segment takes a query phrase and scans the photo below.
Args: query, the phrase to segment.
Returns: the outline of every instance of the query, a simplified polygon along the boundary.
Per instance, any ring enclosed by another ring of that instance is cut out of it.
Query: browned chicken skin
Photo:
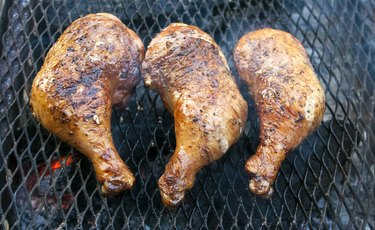
[[[228,149],[239,137],[245,125],[247,116],[247,105],[240,93],[235,81],[231,75],[226,61],[218,46],[210,36],[196,27],[175,22],[166,28],[152,40],[147,50],[145,59],[142,65],[142,73],[146,85],[155,90],[160,94],[164,104],[175,119],[176,147],[175,152],[167,165],[164,173],[159,180],[159,186],[163,202],[168,207],[176,207],[183,199],[186,191],[192,188],[196,175],[201,168],[222,157]]]
[[[110,128],[111,110],[113,106],[125,104],[133,89],[140,79],[140,64],[144,56],[144,47],[138,36],[124,25],[117,17],[104,13],[88,15],[75,21],[67,28],[47,54],[44,64],[34,80],[32,87],[30,103],[33,113],[45,128],[87,156],[92,163],[98,180],[102,185],[101,191],[103,195],[113,195],[124,190],[129,189],[134,185],[135,178],[123,161],[114,147]]]
[[[245,169],[251,178],[249,188],[252,192],[258,195],[268,196],[272,194],[272,187],[282,162],[285,158],[287,153],[298,146],[309,134],[317,128],[322,120],[325,109],[325,100],[324,91],[317,78],[301,43],[290,34],[282,31],[270,29],[263,29],[246,34],[240,39],[234,51],[234,59],[240,76],[248,85],[256,106],[260,121],[260,143],[255,155],[251,156],[246,163]]]

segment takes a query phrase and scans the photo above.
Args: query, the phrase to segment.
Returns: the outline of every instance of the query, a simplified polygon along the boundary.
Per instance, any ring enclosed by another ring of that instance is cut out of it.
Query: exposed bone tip
[[[185,190],[182,190],[175,186],[178,184],[174,179],[177,179],[173,177],[172,178],[165,175],[165,174],[159,179],[158,184],[163,204],[168,208],[168,210],[172,211],[178,208],[178,207],[182,202],[185,196]]]
[[[249,184],[249,190],[253,193],[264,198],[270,198],[272,195],[273,191],[272,184],[264,178],[256,176],[256,177],[250,179]]]
[[[123,178],[120,180],[106,181],[102,183],[101,188],[101,194],[106,197],[109,196],[114,196],[126,190],[129,190],[133,188],[135,184],[135,177],[132,175],[127,175],[127,176]]]
[[[163,204],[167,207],[168,210],[173,211],[177,209],[178,207],[182,202],[185,194],[181,192],[182,193],[176,193],[172,195],[167,194],[160,190],[160,194],[162,199]]]

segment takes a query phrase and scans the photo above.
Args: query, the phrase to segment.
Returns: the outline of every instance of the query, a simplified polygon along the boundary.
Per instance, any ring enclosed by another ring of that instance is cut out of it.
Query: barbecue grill
[[[214,228],[293,229],[307,228],[375,229],[375,64],[375,5],[374,1],[358,0],[330,1],[324,0],[261,0],[220,0],[216,1],[180,0],[134,0],[130,1],[112,0],[84,0],[24,0],[0,1],[0,51],[0,226],[5,229],[55,229],[92,228],[105,229],[132,228],[152,229]],[[249,114],[245,133],[223,158],[205,168],[199,173],[194,186],[187,194],[183,205],[174,212],[169,211],[162,205],[156,181],[162,174],[175,146],[173,119],[163,106],[160,98],[155,92],[147,90],[140,82],[127,108],[114,110],[112,118],[112,131],[118,152],[136,175],[135,189],[113,198],[102,197],[90,163],[85,157],[43,129],[31,114],[28,102],[31,84],[42,64],[47,52],[67,26],[74,20],[87,14],[98,12],[112,12],[140,36],[146,47],[155,34],[172,22],[182,22],[195,25],[209,33],[221,47],[244,96],[249,103]],[[247,190],[248,177],[244,171],[245,160],[254,153],[259,142],[259,127],[253,104],[233,65],[232,51],[237,40],[247,32],[264,27],[272,27],[290,32],[302,42],[325,90],[327,107],[321,127],[287,157],[275,182],[273,197],[268,200],[256,197]]]

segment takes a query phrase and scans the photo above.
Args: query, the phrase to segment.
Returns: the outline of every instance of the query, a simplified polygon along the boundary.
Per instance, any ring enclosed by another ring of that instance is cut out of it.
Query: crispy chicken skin
[[[124,25],[117,17],[106,13],[88,15],[73,22],[63,33],[47,54],[44,64],[35,78],[32,86],[30,103],[32,111],[35,116],[46,129],[84,154],[92,162],[98,181],[102,184],[101,191],[103,195],[114,195],[133,186],[135,179],[132,173],[122,160],[114,146],[111,133],[110,124],[112,106],[121,106],[125,104],[133,89],[140,79],[140,66],[144,56],[144,47],[138,36]]]
[[[255,155],[251,156],[246,163],[245,169],[250,176],[249,188],[253,193],[267,197],[272,194],[272,187],[282,162],[285,158],[287,153],[295,148],[313,131],[317,128],[322,120],[325,109],[325,98],[324,91],[310,63],[302,44],[289,33],[272,29],[263,29],[246,34],[240,39],[234,51],[234,60],[240,76],[247,84],[255,102],[260,122],[260,142]]]
[[[160,94],[164,104],[175,119],[176,147],[175,151],[158,183],[163,203],[170,208],[176,207],[183,199],[186,191],[192,188],[196,175],[201,168],[222,157],[231,145],[236,142],[244,128],[247,116],[247,105],[240,93],[237,85],[230,72],[226,60],[218,46],[210,36],[196,27],[180,23],[173,23],[166,28],[152,40],[148,47],[142,67],[142,73],[146,85]]]

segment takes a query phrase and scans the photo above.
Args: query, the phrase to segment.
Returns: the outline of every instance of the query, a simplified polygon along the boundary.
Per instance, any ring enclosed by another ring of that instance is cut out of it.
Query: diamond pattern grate
[[[1,2],[0,29],[0,200],[0,225],[6,229],[81,228],[117,229],[121,228],[164,229],[204,228],[265,229],[335,228],[346,229],[375,229],[375,68],[372,64],[375,60],[375,5],[373,1],[361,0],[328,1],[322,0],[284,0],[240,1],[157,0],[107,1],[101,0],[85,1],[71,0],[17,0]],[[282,167],[275,185],[275,193],[269,201],[252,196],[247,189],[247,177],[243,169],[245,160],[254,152],[259,141],[259,129],[253,104],[244,86],[239,83],[244,96],[249,102],[249,116],[245,134],[222,159],[205,168],[199,173],[194,188],[189,192],[183,205],[175,212],[169,212],[162,205],[157,186],[157,182],[175,146],[173,119],[163,107],[159,96],[139,85],[126,110],[113,111],[112,128],[117,149],[136,175],[137,182],[134,189],[114,198],[101,198],[91,166],[87,159],[46,131],[32,118],[28,103],[28,97],[32,81],[42,64],[48,50],[67,26],[78,17],[97,12],[109,12],[116,15],[142,38],[146,46],[154,35],[170,23],[179,21],[196,25],[213,36],[224,52],[235,76],[237,76],[231,52],[237,40],[246,32],[267,26],[288,31],[301,40],[324,87],[327,99],[327,109],[321,127],[288,156]]]

